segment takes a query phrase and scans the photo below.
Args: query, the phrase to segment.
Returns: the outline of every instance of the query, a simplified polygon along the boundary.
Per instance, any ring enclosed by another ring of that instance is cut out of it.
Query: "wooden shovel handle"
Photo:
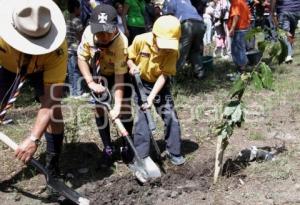
[[[14,141],[4,134],[5,133],[0,132],[0,140],[2,141],[12,149],[15,150],[19,147],[18,146]]]

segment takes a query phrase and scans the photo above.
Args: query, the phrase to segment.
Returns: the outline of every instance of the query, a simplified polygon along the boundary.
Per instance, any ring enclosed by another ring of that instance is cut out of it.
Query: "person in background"
[[[80,16],[82,23],[84,27],[88,26],[89,21],[93,8],[94,8],[101,3],[112,5],[113,5],[113,0],[82,0],[80,1],[81,7],[81,16]]]
[[[220,53],[222,58],[228,59],[231,58],[231,39],[229,35],[229,30],[227,24],[227,23],[229,16],[230,4],[229,0],[215,0],[213,1],[217,4],[216,5],[214,12],[214,19],[215,35],[216,47],[214,52],[214,56],[217,56],[218,53]]]
[[[259,4],[260,3],[259,0],[246,0],[247,3],[250,10],[251,15],[250,20],[250,28],[248,29],[254,29],[256,27],[257,11],[257,7]],[[247,41],[246,48],[246,50],[249,51],[255,49],[256,40],[255,37],[252,38]]]
[[[78,0],[68,0],[68,4],[67,5],[69,14],[66,19],[67,30],[66,39],[67,37],[68,49],[68,75],[67,73],[68,82],[71,86],[70,95],[73,96],[80,96],[83,92],[81,75],[77,62],[77,49],[80,42],[81,37],[83,30],[83,26],[79,17],[80,17],[80,4]]]
[[[131,44],[135,36],[141,34],[145,32],[145,17],[144,19],[145,13],[145,1],[143,0],[125,0],[123,9],[123,13],[122,17],[125,30],[125,34],[128,38],[129,45]]]
[[[162,11],[163,11],[163,14],[169,14],[173,15],[179,19],[181,23],[181,34],[179,50],[180,56],[177,63],[177,70],[182,72],[185,66],[187,59],[190,59],[193,67],[195,77],[201,80],[204,76],[205,71],[204,71],[202,59],[203,51],[203,37],[206,29],[204,24],[203,19],[198,13],[195,7],[191,4],[190,0],[165,0]]]
[[[231,49],[233,61],[237,66],[238,71],[241,72],[246,70],[246,66],[248,62],[248,60],[246,54],[246,41],[245,37],[247,33],[250,26],[250,11],[248,6],[245,0],[231,0],[231,5],[230,9],[228,22],[227,22],[229,30],[229,34],[232,38]]]
[[[120,32],[121,31],[123,33],[125,33],[125,30],[122,17],[123,13],[123,5],[119,2],[118,1],[115,5],[115,7],[117,11],[118,17],[117,15],[118,21],[117,26]]]
[[[300,1],[298,0],[271,0],[271,14],[273,21],[276,25],[278,24],[277,17],[279,17],[279,27],[285,31],[286,33],[286,37],[285,41],[288,48],[288,55],[285,60],[286,63],[291,63],[293,60],[293,47],[295,39],[295,31],[297,27],[298,22],[300,19]]]
[[[212,27],[213,19],[214,9],[215,3],[212,1],[208,3],[206,9],[205,8],[205,13],[203,14],[204,22],[206,26],[206,31],[204,35],[203,41],[204,45],[204,52],[205,54],[209,53],[208,49],[211,47],[212,35]]]

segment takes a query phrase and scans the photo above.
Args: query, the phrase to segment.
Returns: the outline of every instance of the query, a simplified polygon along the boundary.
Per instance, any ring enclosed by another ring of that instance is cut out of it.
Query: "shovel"
[[[136,177],[141,183],[145,183],[150,178],[156,178],[161,177],[160,169],[157,166],[149,156],[143,159],[140,157],[136,149],[128,132],[127,131],[119,118],[118,118],[114,120],[114,124],[115,124],[120,134],[126,139],[134,153],[135,158],[135,162],[134,162],[136,166],[132,166],[132,168]],[[107,89],[107,91],[99,97],[94,92],[90,92],[95,101],[104,106],[108,111],[112,110],[111,103],[111,98],[112,98],[110,93]]]
[[[45,176],[47,184],[52,188],[58,192],[63,196],[67,198],[73,202],[79,205],[89,205],[89,201],[88,199],[83,197],[78,193],[69,187],[67,186],[62,182],[58,180],[49,174],[45,168],[36,160],[32,158],[29,162],[29,163]],[[1,132],[0,133],[0,140],[2,141],[12,149],[15,150],[17,149],[18,145],[7,136]]]
[[[163,161],[159,147],[153,136],[154,132],[155,132],[156,126],[154,122],[149,109],[148,109],[144,111],[147,121],[150,132],[150,137],[153,145],[156,152],[157,159],[159,163],[161,170],[165,173],[166,173],[165,169],[163,167]],[[139,71],[137,69],[134,73],[134,78],[136,85],[138,89],[138,94],[142,103],[147,103],[147,97],[144,91],[144,88],[141,80]]]

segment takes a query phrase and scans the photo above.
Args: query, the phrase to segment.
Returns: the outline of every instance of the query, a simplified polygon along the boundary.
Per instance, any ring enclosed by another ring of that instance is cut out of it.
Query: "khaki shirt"
[[[128,72],[127,62],[127,55],[128,41],[125,35],[121,31],[119,35],[109,47],[101,50],[100,61],[99,59],[100,65],[100,73],[103,75],[110,76],[114,74],[124,74]],[[79,59],[89,62],[93,57],[95,53],[98,49],[95,45],[94,40],[94,35],[91,33],[90,26],[88,26],[83,33],[82,40],[77,50],[78,58]]]
[[[65,81],[67,68],[67,57],[68,59],[67,44],[65,40],[60,47],[56,50],[50,53],[41,55],[36,55],[32,56],[27,68],[27,74],[43,71],[43,78],[44,84],[49,84],[62,83]],[[8,44],[0,37],[0,65],[6,69],[11,72],[16,73],[20,72],[19,67],[21,57],[22,53],[12,47]]]
[[[134,61],[137,66],[139,67],[142,79],[149,82],[154,83],[161,74],[169,76],[176,74],[176,63],[178,59],[179,55],[178,51],[170,52],[167,53],[159,51],[153,46],[153,34],[150,32],[136,36],[132,44],[128,49],[128,58]]]

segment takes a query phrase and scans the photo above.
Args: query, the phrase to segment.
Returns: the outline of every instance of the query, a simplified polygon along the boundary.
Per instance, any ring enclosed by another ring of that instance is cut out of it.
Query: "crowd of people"
[[[185,164],[185,159],[181,152],[181,130],[170,88],[171,77],[185,71],[187,62],[191,63],[195,78],[202,79],[205,75],[202,57],[210,45],[214,45],[213,55],[233,60],[239,72],[247,71],[247,51],[255,49],[255,39],[246,40],[245,36],[251,27],[260,26],[265,29],[265,40],[276,41],[275,27],[280,26],[286,33],[286,43],[288,47],[286,62],[292,61],[295,32],[300,15],[300,1],[296,0],[218,0],[207,1],[173,0],[157,1],[135,0],[116,1],[108,0],[68,0],[65,16],[53,0],[2,0],[3,5],[0,9],[0,22],[3,27],[0,31],[0,112],[14,94],[13,86],[17,77],[23,75],[29,79],[35,89],[37,98],[41,105],[31,132],[20,145],[16,151],[16,157],[24,162],[28,162],[35,152],[43,135],[45,136],[47,144],[46,153],[46,168],[54,175],[59,175],[59,159],[63,143],[64,129],[60,100],[63,95],[63,89],[61,85],[66,79],[70,86],[70,96],[81,96],[86,88],[96,94],[102,94],[111,89],[114,94],[114,106],[109,112],[112,121],[120,117],[126,129],[133,137],[134,145],[140,158],[149,157],[150,141],[150,133],[144,111],[154,106],[164,122],[167,158],[175,165]],[[95,120],[103,145],[103,166],[112,166],[113,157],[117,149],[111,139],[109,122],[107,114],[101,105],[95,103]],[[143,105],[137,95],[136,86],[124,86],[133,84],[131,77],[139,71],[148,100]],[[120,150],[126,163],[131,163],[135,160],[125,140]],[[138,110],[134,121],[131,112],[131,99],[133,95]],[[100,73],[93,72],[95,64],[100,67]],[[99,73],[101,77],[100,81],[96,78]],[[134,166],[140,165],[133,162]]]

